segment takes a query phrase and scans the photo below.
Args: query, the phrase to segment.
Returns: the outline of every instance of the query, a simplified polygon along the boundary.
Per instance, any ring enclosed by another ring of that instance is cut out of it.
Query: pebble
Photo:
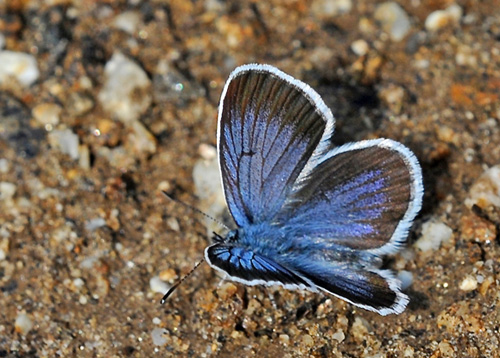
[[[452,229],[445,224],[441,222],[433,221],[428,221],[422,225],[422,237],[413,245],[422,251],[437,250],[441,245],[441,243],[446,242],[450,240],[453,234]]]
[[[367,53],[369,49],[369,45],[368,44],[365,40],[361,39],[357,39],[359,40],[355,40],[351,45],[351,49],[355,54],[359,56],[363,56]]]
[[[0,50],[2,50],[5,46],[5,37],[1,32],[0,34]]]
[[[386,87],[381,89],[379,93],[379,96],[385,104],[390,110],[396,114],[400,114],[406,94],[406,93],[403,87],[392,84],[390,84]]]
[[[128,136],[128,143],[131,147],[133,154],[139,153],[154,154],[157,149],[157,141],[155,137],[149,132],[143,124],[138,121],[132,121],[130,124],[131,131]]]
[[[62,109],[59,105],[51,103],[43,103],[33,107],[32,114],[35,120],[47,128],[47,126],[55,127],[60,121],[60,116]]]
[[[332,336],[332,338],[340,343],[344,341],[345,339],[345,333],[340,329],[338,329]]]
[[[17,332],[24,336],[28,334],[29,331],[33,328],[33,324],[31,320],[27,314],[23,313],[19,313],[16,318],[15,323],[15,328],[16,332]]]
[[[410,22],[408,16],[403,8],[398,4],[394,2],[386,2],[377,6],[374,14],[374,18],[382,25],[383,30],[387,32],[390,36],[393,41],[401,41],[406,35],[410,29]]]
[[[481,208],[485,208],[489,206],[500,207],[500,165],[496,165],[488,169],[484,172],[481,175],[472,186],[469,191],[469,197],[465,200],[465,204],[469,207],[476,205]]]
[[[27,87],[34,83],[38,79],[40,75],[35,57],[29,54],[11,51],[0,51],[0,84],[7,82],[10,77],[14,77],[23,86]]]
[[[154,345],[157,346],[162,346],[166,345],[167,341],[166,336],[168,333],[167,329],[161,328],[154,328],[151,333],[152,340]]]
[[[10,245],[8,237],[4,237],[0,239],[0,261],[1,261],[5,260],[9,252]],[[1,231],[0,234],[1,236]]]
[[[413,281],[413,274],[409,271],[403,270],[399,272],[398,273],[397,278],[401,283],[401,288],[403,291],[410,287]]]
[[[155,276],[150,279],[150,288],[153,292],[157,293],[161,293],[163,294],[168,291],[168,290],[170,287],[168,284],[161,280],[162,279],[158,276]]]
[[[125,123],[137,120],[147,109],[152,101],[150,93],[151,82],[146,73],[140,66],[119,52],[116,52],[106,64],[104,69],[105,75],[105,82],[98,96],[98,98],[103,108],[109,113]]]
[[[467,292],[475,290],[478,286],[478,282],[476,278],[472,276],[469,275],[464,278],[464,280],[460,283],[459,287],[462,291],[466,291]]]
[[[48,140],[52,147],[57,148],[64,154],[70,155],[71,159],[75,160],[79,158],[79,140],[78,136],[69,129],[64,129],[62,130],[57,130],[51,131],[48,135]]]
[[[8,172],[10,168],[10,164],[8,160],[4,158],[0,158],[0,173],[2,173],[4,174]]]
[[[114,28],[121,30],[131,35],[135,34],[137,30],[141,23],[141,16],[139,12],[133,11],[126,11],[116,16],[112,24]]]
[[[3,181],[5,182],[0,182],[0,200],[5,201],[11,200],[15,194],[17,187],[15,184],[8,182]]]
[[[311,5],[311,9],[314,16],[323,17],[332,17],[348,13],[352,10],[352,0],[337,0],[333,1],[329,0],[315,0]]]
[[[194,182],[196,195],[200,198],[200,210],[215,218],[223,221],[226,216],[227,208],[222,190],[220,174],[217,157],[210,160],[199,159],[195,164],[193,170],[193,180]],[[207,218],[205,223],[210,233],[218,230],[221,228],[214,221]]]
[[[104,227],[106,224],[106,220],[103,218],[94,218],[96,219],[92,219],[86,222],[85,227],[86,230],[90,232],[92,232],[96,230],[101,227]]]
[[[425,28],[429,31],[437,31],[449,25],[457,24],[460,20],[462,16],[463,12],[462,8],[458,4],[454,4],[443,10],[437,10],[433,12],[428,15],[425,21]]]

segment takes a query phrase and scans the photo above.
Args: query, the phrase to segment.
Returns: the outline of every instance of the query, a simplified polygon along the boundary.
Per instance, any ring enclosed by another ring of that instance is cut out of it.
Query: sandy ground
[[[381,15],[376,1],[214,1],[35,1],[0,1],[0,48],[35,59],[35,67],[16,68],[0,79],[0,357],[499,357],[500,175],[490,171],[479,179],[489,168],[500,164],[500,1],[400,0],[402,14],[396,10],[397,28],[386,11]],[[411,272],[410,305],[402,315],[382,317],[324,295],[220,282],[217,274],[205,264],[183,283],[166,304],[160,307],[161,291],[183,275],[200,259],[209,239],[200,217],[162,197],[161,190],[199,207],[192,175],[194,164],[215,145],[217,102],[228,74],[238,65],[251,62],[269,63],[312,85],[332,109],[337,121],[335,144],[380,137],[396,139],[413,150],[422,164],[425,186],[424,206],[410,234],[408,249],[386,263],[391,269]],[[455,5],[449,13],[437,13],[438,23],[426,23],[431,13]],[[422,250],[421,240],[431,242],[429,250]],[[7,61],[0,50],[0,68]]]

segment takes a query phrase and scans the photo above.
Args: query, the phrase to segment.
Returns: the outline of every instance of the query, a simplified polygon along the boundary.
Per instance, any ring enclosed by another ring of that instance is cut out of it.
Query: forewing
[[[268,285],[281,285],[287,288],[294,288],[311,289],[311,285],[308,281],[286,268],[272,260],[257,254],[249,250],[227,244],[216,244],[206,248],[205,257],[210,266],[227,274],[230,279],[250,285],[255,285],[259,284]]]
[[[219,161],[226,200],[232,215],[238,225],[242,226],[270,220],[282,206],[294,183],[308,161],[323,154],[333,131],[334,121],[330,111],[325,105],[317,93],[305,84],[268,65],[248,65],[240,67],[233,72],[227,82],[221,98],[219,110],[218,143]]]
[[[319,251],[328,248],[330,244],[342,245],[357,250],[369,250],[375,254],[384,254],[396,251],[404,241],[414,218],[420,209],[423,192],[421,171],[418,162],[411,151],[399,143],[387,139],[366,141],[345,145],[326,154],[322,160],[295,185],[293,191],[283,209],[274,220],[273,224],[283,227],[284,235],[294,239],[300,247],[307,244],[309,249]]]

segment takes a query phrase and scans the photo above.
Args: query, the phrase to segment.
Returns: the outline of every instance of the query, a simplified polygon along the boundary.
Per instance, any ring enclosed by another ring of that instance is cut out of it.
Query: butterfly
[[[389,270],[380,269],[382,256],[397,252],[404,244],[413,221],[421,207],[423,192],[421,168],[414,154],[400,143],[389,139],[366,140],[333,147],[331,140],[334,130],[334,117],[319,95],[311,87],[270,65],[250,64],[235,68],[224,87],[219,105],[217,143],[220,169],[226,202],[237,227],[205,249],[205,259],[211,267],[226,274],[229,279],[248,285],[280,285],[288,289],[301,289],[317,292],[322,291],[345,300],[356,306],[384,315],[402,313],[410,299],[400,290],[400,283]]]

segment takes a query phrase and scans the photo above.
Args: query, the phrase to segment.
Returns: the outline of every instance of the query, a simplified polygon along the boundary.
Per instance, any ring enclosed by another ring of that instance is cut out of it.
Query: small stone
[[[458,47],[457,52],[455,56],[455,60],[458,66],[465,66],[473,68],[476,68],[478,63],[476,55],[473,52],[472,48],[468,46],[462,45]]]
[[[332,335],[332,339],[336,340],[340,343],[345,340],[345,335],[343,331],[340,329],[339,329]]]
[[[494,277],[492,276],[487,276],[480,285],[479,290],[480,294],[484,296],[485,296],[489,288],[495,281]]]
[[[170,217],[166,219],[166,223],[168,227],[172,230],[176,232],[179,232],[180,230],[180,225],[178,221],[175,217]]]
[[[106,224],[106,220],[102,218],[96,218],[90,220],[85,223],[85,229],[90,232],[92,232],[96,230],[101,227],[104,227]]]
[[[69,96],[67,103],[66,101],[65,107],[70,115],[76,117],[81,116],[89,112],[94,106],[94,99],[89,95],[85,93],[76,92],[72,92]]]
[[[29,331],[33,328],[33,324],[31,320],[28,315],[24,313],[21,313],[17,315],[15,322],[15,329],[17,333],[19,333],[24,336],[28,334]]]
[[[113,22],[113,27],[117,29],[121,30],[131,35],[135,34],[139,25],[141,24],[141,16],[139,12],[133,11],[126,11],[116,16]]]
[[[166,337],[168,333],[167,329],[161,328],[154,328],[151,333],[152,340],[154,345],[157,346],[163,346],[167,344],[167,340]]]
[[[457,4],[453,4],[444,10],[439,10],[435,11],[428,15],[425,21],[425,28],[430,31],[434,32],[439,30],[449,25],[457,24],[462,16],[463,11],[461,7]]]
[[[14,184],[9,182],[0,182],[0,200],[3,201],[7,201],[12,199],[16,192],[17,188],[18,187]]]
[[[439,348],[439,353],[441,353],[437,356],[445,358],[446,357],[455,357],[456,355],[455,351],[453,347],[448,341],[444,340],[445,341],[441,341],[438,346]]]
[[[203,159],[208,160],[212,160],[217,157],[217,152],[216,148],[211,145],[203,143],[199,145],[198,152]]]
[[[403,8],[398,4],[394,2],[386,2],[377,6],[374,14],[374,18],[382,25],[383,30],[387,32],[390,36],[393,41],[401,41],[406,35],[410,29],[410,22],[408,16]]]
[[[238,288],[234,283],[227,281],[220,285],[217,291],[217,292],[219,296],[222,300],[226,300],[235,295],[238,290]]]
[[[169,268],[164,270],[159,273],[159,278],[163,281],[169,282],[173,282],[178,276],[174,269]]]
[[[280,334],[279,336],[279,340],[281,344],[286,345],[288,345],[290,341],[290,339],[289,335],[285,334]]]
[[[79,158],[79,140],[78,136],[69,129],[65,129],[63,130],[55,130],[49,133],[48,136],[49,142],[51,146],[57,148],[64,154],[70,155],[71,159],[75,160]]]
[[[5,46],[5,37],[1,32],[0,34],[0,50],[2,50]]]
[[[399,272],[398,273],[397,278],[401,283],[401,288],[403,291],[410,287],[413,281],[413,274],[409,271],[403,270]]]
[[[6,259],[9,252],[10,245],[8,237],[2,237],[0,241],[0,261],[2,261]],[[8,236],[8,231],[7,234]]]
[[[157,149],[157,141],[155,137],[149,132],[143,124],[138,121],[133,121],[130,126],[131,132],[128,136],[128,144],[131,148],[134,154],[144,153],[145,154],[154,154]]]
[[[468,275],[460,284],[459,288],[464,291],[468,292],[477,289],[478,285],[477,279],[475,277]]]
[[[441,243],[449,241],[452,237],[453,233],[452,229],[445,224],[441,222],[428,221],[422,225],[422,237],[413,245],[422,251],[437,250],[441,245]]]
[[[352,8],[352,0],[337,0],[333,1],[329,0],[315,0],[311,5],[311,10],[315,16],[322,17],[322,18],[327,17],[332,17],[348,13]]]
[[[145,112],[151,103],[151,94],[149,93],[151,86],[151,82],[145,72],[141,67],[117,51],[106,64],[104,69],[106,78],[103,87],[98,96],[100,103],[107,112],[115,116],[120,120],[124,122],[131,122],[138,119],[141,114]]]
[[[369,51],[369,47],[368,43],[364,40],[362,39],[358,39],[351,44],[351,49],[355,54],[359,56],[363,56]]]
[[[483,172],[477,180],[472,186],[469,191],[469,197],[465,200],[465,204],[469,207],[476,205],[483,209],[489,206],[500,207],[500,165],[496,165]]]
[[[7,159],[3,158],[0,158],[0,173],[4,173],[4,174],[8,172],[10,168],[10,163]]]
[[[315,344],[314,339],[308,334],[304,334],[302,337],[302,342],[306,347],[310,348],[314,346]]]
[[[157,293],[161,293],[163,294],[169,290],[170,286],[161,280],[159,276],[155,276],[150,279],[150,288],[153,292]]]
[[[34,83],[39,77],[39,72],[36,60],[32,55],[20,52],[6,51],[0,51],[0,84],[5,83],[10,77],[14,78],[22,85],[26,87]]]
[[[390,110],[396,114],[400,114],[404,100],[406,94],[404,89],[405,88],[391,84],[385,88],[381,89],[379,95],[383,102],[388,106]]]
[[[60,119],[60,115],[62,110],[60,106],[52,103],[43,103],[33,108],[32,114],[36,121],[37,121],[44,126],[50,126],[54,127],[59,123]]]

